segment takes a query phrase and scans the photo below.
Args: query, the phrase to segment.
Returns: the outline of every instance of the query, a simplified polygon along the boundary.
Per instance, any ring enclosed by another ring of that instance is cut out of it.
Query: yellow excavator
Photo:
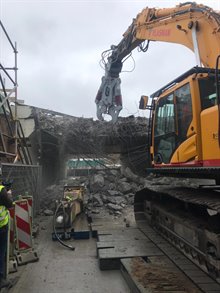
[[[215,180],[217,185],[209,186],[205,188],[189,188],[165,186],[151,186],[136,193],[134,206],[137,223],[146,218],[171,242],[194,262],[207,272],[216,280],[220,281],[220,194],[217,188],[220,183],[220,14],[209,7],[193,2],[186,2],[171,8],[158,9],[145,7],[132,21],[119,44],[102,53],[102,58],[105,68],[105,74],[102,78],[102,82],[96,97],[97,113],[98,119],[103,120],[103,114],[108,114],[112,116],[112,122],[116,124],[122,105],[122,101],[119,76],[124,62],[135,48],[139,48],[142,52],[147,52],[150,41],[157,41],[175,43],[186,46],[195,53],[196,61],[196,66],[181,75],[151,95],[151,104],[148,104],[148,96],[142,96],[140,103],[140,109],[150,109],[149,130],[149,152],[151,160],[151,167],[147,170],[158,175],[195,178],[210,178]]]

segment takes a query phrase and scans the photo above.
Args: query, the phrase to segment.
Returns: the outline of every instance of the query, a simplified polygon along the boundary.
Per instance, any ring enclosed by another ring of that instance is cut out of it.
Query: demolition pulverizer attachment
[[[102,121],[104,120],[103,115],[104,114],[108,114],[112,117],[112,121],[113,123],[117,122],[118,117],[120,112],[122,108],[122,99],[120,86],[121,82],[120,78],[108,77],[103,76],[102,78],[102,82],[96,97],[95,102],[97,106],[97,118]]]

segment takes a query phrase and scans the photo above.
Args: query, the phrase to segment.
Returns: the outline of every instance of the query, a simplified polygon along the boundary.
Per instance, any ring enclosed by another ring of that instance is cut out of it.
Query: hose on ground
[[[58,240],[60,244],[67,248],[69,248],[69,249],[74,251],[75,249],[76,248],[70,245],[67,245],[67,244],[63,242],[57,233],[56,228],[56,221],[57,213],[60,207],[62,206],[64,214],[63,218],[64,228],[65,230],[65,209],[63,203],[61,202],[57,207],[54,215],[53,222],[53,227],[54,235],[55,235],[57,240]]]

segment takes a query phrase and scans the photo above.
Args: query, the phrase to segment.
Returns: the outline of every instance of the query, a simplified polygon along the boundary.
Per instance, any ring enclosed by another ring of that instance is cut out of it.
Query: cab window
[[[155,134],[156,136],[176,131],[175,130],[174,116],[175,117],[174,111],[173,94],[163,98],[158,102],[155,120]]]
[[[177,131],[178,139],[179,143],[183,142],[186,138],[187,136],[187,132],[189,128],[190,124],[192,120],[192,102],[190,90],[190,84],[188,83],[183,86],[175,91],[176,102],[177,112]]]
[[[156,163],[169,163],[172,155],[175,148],[175,115],[174,98],[173,93],[165,97],[163,97],[158,101],[155,116],[154,140],[155,157],[154,159]]]
[[[217,104],[216,94],[216,90],[215,79],[213,78],[208,78],[204,79],[200,79],[199,82],[199,86],[201,102],[201,111],[211,107]]]
[[[156,106],[154,125],[154,161],[157,163],[169,163],[173,154],[180,144],[185,141],[187,137],[187,133],[191,123],[193,114],[192,109],[192,103],[190,89],[190,85],[191,84],[187,83],[173,92],[167,96],[160,98]]]

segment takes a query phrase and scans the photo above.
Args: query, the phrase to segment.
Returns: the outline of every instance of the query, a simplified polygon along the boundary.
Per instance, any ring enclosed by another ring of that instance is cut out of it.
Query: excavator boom
[[[212,9],[206,6],[192,2],[188,2],[180,4],[173,8],[165,8],[161,9],[151,8],[144,8],[136,17],[123,35],[123,38],[117,46],[112,46],[110,52],[107,57],[107,61],[104,60],[105,68],[105,75],[102,79],[102,83],[95,100],[97,107],[97,115],[98,119],[103,120],[102,114],[105,113],[112,115],[112,121],[116,122],[120,111],[122,108],[122,100],[121,96],[119,75],[122,69],[123,62],[135,48],[139,47],[141,51],[146,52],[150,41],[157,41],[181,44],[190,49],[195,53],[196,59],[196,65],[211,68],[216,68],[216,60],[220,52],[220,14],[216,12]],[[145,41],[149,41],[145,47],[144,43]]]

